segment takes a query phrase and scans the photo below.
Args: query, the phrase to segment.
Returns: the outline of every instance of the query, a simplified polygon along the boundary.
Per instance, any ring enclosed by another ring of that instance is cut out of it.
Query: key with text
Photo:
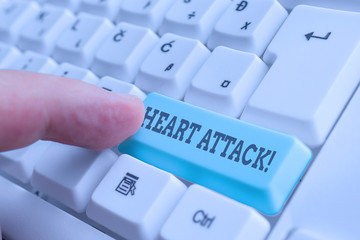
[[[155,93],[150,93],[144,101],[146,109],[144,121],[141,128],[136,134],[119,145],[119,151],[130,155],[187,180],[207,187],[253,207],[266,214],[272,215],[278,213],[281,209],[292,190],[300,178],[312,156],[311,151],[297,139],[289,135],[249,124],[245,122],[214,113]]]

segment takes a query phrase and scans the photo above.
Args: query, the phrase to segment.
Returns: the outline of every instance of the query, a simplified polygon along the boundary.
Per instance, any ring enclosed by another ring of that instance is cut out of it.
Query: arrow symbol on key
[[[308,41],[312,38],[322,39],[323,40],[327,40],[331,34],[331,32],[328,32],[326,36],[324,37],[316,36],[315,37],[314,32],[309,32],[311,33],[305,34],[305,36]]]

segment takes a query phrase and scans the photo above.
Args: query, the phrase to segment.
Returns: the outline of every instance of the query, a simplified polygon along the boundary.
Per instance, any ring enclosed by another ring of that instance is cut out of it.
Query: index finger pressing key
[[[25,146],[39,139],[58,141],[59,142],[94,149],[101,149],[113,146],[121,142],[131,135],[135,133],[140,126],[144,116],[144,108],[140,99],[131,95],[112,93],[77,80],[35,73],[5,70],[0,70],[0,117],[0,151],[8,150]]]

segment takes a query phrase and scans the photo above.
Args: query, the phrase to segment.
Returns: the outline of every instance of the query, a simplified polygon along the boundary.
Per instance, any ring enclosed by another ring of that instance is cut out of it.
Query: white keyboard
[[[360,92],[358,88],[360,77],[360,2],[355,0],[332,1],[247,0],[81,0],[0,0],[0,69],[12,69],[51,74],[77,79],[110,91],[136,95],[144,101],[146,111],[143,125],[135,135],[119,145],[101,152],[48,141],[38,141],[27,147],[0,153],[0,237],[5,240],[72,239],[254,239],[285,240],[360,239],[360,174],[360,155],[357,151],[360,141]]]

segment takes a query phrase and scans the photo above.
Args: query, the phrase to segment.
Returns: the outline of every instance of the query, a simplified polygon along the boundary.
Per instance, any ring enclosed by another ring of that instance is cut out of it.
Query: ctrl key
[[[186,191],[186,186],[179,180],[171,174],[147,164],[132,157],[124,154],[120,156],[117,161],[106,175],[93,194],[87,209],[87,216],[112,231],[127,239],[144,239],[148,240],[157,238],[161,227],[175,206]]]
[[[269,231],[270,225],[267,220],[252,208],[231,199],[199,185],[193,184],[187,191],[162,228],[160,234],[160,239],[165,240],[180,240],[185,239],[190,240],[205,239],[209,240],[214,239],[249,239],[256,240],[265,238]]]

